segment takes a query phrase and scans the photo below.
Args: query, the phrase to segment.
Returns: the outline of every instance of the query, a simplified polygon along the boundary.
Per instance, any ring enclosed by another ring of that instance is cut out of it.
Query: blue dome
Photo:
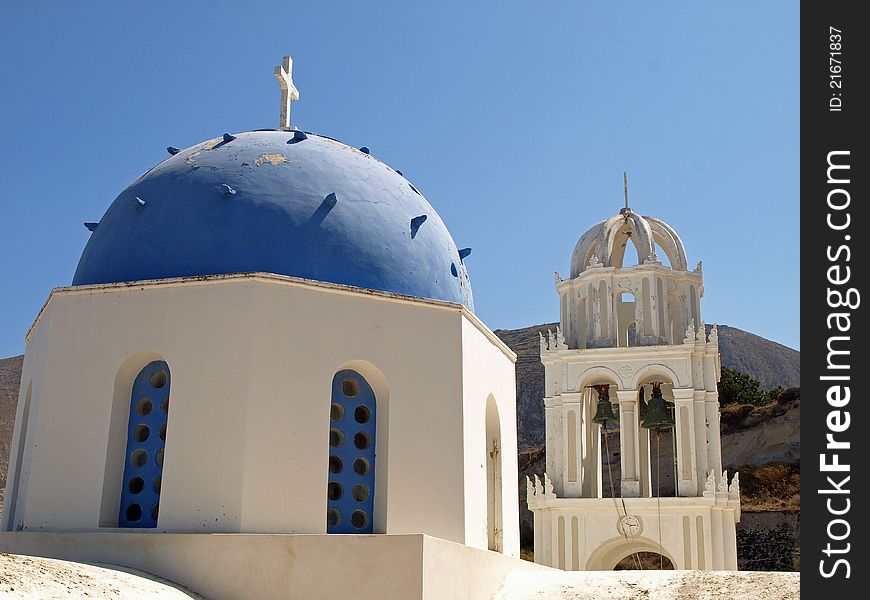
[[[174,154],[138,178],[116,198],[94,230],[80,259],[72,285],[100,284],[175,277],[250,272],[267,272],[465,304],[473,310],[472,292],[466,268],[450,233],[431,205],[403,176],[367,153],[323,136],[282,131],[256,131],[213,139]]]

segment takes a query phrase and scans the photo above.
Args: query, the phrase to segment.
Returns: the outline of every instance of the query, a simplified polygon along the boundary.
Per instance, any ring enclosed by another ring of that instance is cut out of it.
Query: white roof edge
[[[192,276],[124,282],[56,287],[50,292],[25,336],[25,340],[29,341],[43,314],[54,296],[108,293],[132,289],[139,289],[155,287],[169,287],[195,285],[223,281],[258,280],[270,283],[301,287],[313,287],[339,294],[374,297],[388,301],[416,304],[423,304],[438,308],[460,312],[512,361],[516,362],[516,354],[489,329],[478,317],[462,304],[346,285],[262,272],[248,272],[214,275]]]

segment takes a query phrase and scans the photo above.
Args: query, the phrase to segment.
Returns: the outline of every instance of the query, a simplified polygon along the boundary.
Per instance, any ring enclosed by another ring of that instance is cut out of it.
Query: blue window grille
[[[119,527],[142,528],[156,528],[158,517],[170,389],[170,370],[164,361],[154,361],[145,366],[138,374],[133,384],[128,425],[124,475],[119,514]]]
[[[330,448],[327,499],[327,533],[373,533],[375,476],[376,397],[372,388],[362,375],[352,370],[344,370],[337,373],[333,379],[329,439]]]

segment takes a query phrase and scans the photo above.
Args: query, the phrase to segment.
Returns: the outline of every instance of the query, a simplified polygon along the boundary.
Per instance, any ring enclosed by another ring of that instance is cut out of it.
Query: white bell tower
[[[546,471],[543,481],[528,481],[528,504],[535,517],[535,560],[539,563],[568,570],[607,570],[641,552],[652,552],[667,557],[676,569],[737,570],[736,525],[740,517],[738,475],[729,480],[722,468],[717,383],[720,377],[717,326],[713,326],[708,337],[701,317],[700,298],[704,295],[701,262],[689,272],[685,249],[677,233],[661,220],[636,214],[628,205],[626,189],[626,208],[594,226],[579,239],[572,257],[570,279],[555,278],[561,306],[560,327],[541,340],[541,359],[545,367]],[[667,438],[666,449],[674,454],[671,496],[662,497],[660,469],[652,469],[662,437]],[[601,457],[610,437],[601,433],[608,425],[619,430],[619,490],[608,485],[614,453]],[[625,249],[631,242],[637,250],[638,265],[624,265]]]

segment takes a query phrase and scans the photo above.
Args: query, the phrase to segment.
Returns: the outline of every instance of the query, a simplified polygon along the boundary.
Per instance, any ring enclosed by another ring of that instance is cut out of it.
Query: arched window
[[[351,369],[338,372],[333,378],[329,439],[330,451],[328,467],[329,471],[327,495],[327,533],[373,533],[375,474],[376,398],[371,386],[361,374]]]
[[[170,397],[170,373],[167,363],[163,361],[153,361],[144,367],[135,378],[132,389],[128,423],[124,473],[118,523],[119,527],[152,528],[157,526],[164,459],[164,449]]]

